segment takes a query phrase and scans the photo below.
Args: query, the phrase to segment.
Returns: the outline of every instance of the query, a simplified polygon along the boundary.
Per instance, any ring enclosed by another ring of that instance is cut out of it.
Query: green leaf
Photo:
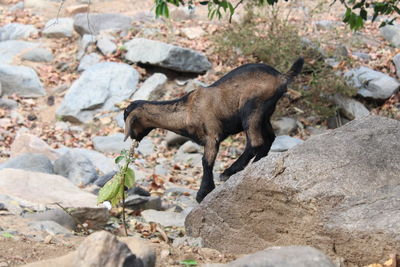
[[[123,161],[124,156],[121,155],[121,156],[116,157],[115,159],[115,163],[118,164],[122,159]]]
[[[101,203],[105,201],[109,201],[112,202],[112,201],[117,195],[121,189],[122,188],[123,190],[123,187],[121,183],[121,178],[122,178],[119,173],[118,173],[100,189],[97,199],[97,203]]]
[[[125,183],[124,183],[125,185],[128,189],[133,187],[135,183],[135,175],[134,171],[130,168],[128,168],[125,174]]]
[[[197,266],[197,261],[193,260],[184,260],[179,263],[186,266]]]
[[[5,233],[2,233],[2,236],[6,238],[12,238],[13,236],[13,235],[7,232],[3,232]]]

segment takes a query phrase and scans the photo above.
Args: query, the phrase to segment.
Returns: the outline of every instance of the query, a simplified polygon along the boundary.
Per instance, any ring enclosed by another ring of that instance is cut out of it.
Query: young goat
[[[243,154],[228,168],[221,175],[221,180],[227,180],[230,176],[243,169],[253,157],[255,162],[267,155],[275,138],[274,132],[270,122],[270,118],[275,109],[277,102],[286,91],[289,83],[300,73],[305,61],[300,57],[286,74],[282,74],[274,68],[264,64],[247,64],[236,68],[208,87],[201,87],[187,94],[181,98],[169,101],[145,101],[141,100],[132,102],[124,111],[125,129],[125,141],[129,136],[139,142],[154,128],[163,128],[190,138],[199,144],[204,146],[203,167],[203,175],[200,188],[195,199],[199,202],[215,188],[212,171],[219,148],[220,142],[230,135],[245,131],[247,142]]]

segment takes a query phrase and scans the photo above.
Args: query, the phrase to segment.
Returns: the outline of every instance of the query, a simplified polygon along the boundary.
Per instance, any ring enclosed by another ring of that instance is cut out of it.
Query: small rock
[[[90,67],[100,62],[101,58],[101,56],[96,53],[90,53],[90,54],[83,56],[82,60],[81,58],[77,71],[80,72],[84,71]]]
[[[287,117],[283,117],[278,120],[274,121],[271,123],[277,135],[289,135],[294,132],[297,128],[297,120],[292,118]]]
[[[332,116],[327,119],[327,123],[328,129],[335,129],[341,127],[351,121],[345,118],[346,117],[338,116]]]
[[[10,7],[9,6],[9,11],[12,12],[14,12],[18,10],[23,10],[24,8],[24,2],[22,1],[20,2],[19,2],[15,4]]]
[[[132,188],[131,188],[127,191],[127,195],[129,196],[134,195],[145,196],[149,197],[151,193],[146,190],[140,187],[136,186]]]
[[[99,187],[102,187],[117,174],[117,171],[112,171],[108,173],[107,173],[104,175],[98,178],[98,179],[93,183]]]
[[[38,30],[32,25],[28,25],[17,23],[9,23],[0,28],[0,41],[15,40],[27,38],[31,35],[39,33],[38,32]]]
[[[79,14],[75,15],[74,20],[74,28],[81,36],[85,34],[91,34],[95,35],[99,34],[103,30],[115,30],[119,31],[124,30],[128,30],[131,28],[132,20],[130,17],[120,14],[103,13],[101,14],[89,13],[91,14]]]
[[[164,211],[160,211],[148,209],[149,210],[144,210],[141,214],[144,220],[148,222],[153,222],[158,223],[163,226],[166,227],[172,226],[179,227],[183,227],[184,225],[185,218],[186,216],[179,213]]]
[[[290,149],[299,144],[302,144],[304,141],[300,139],[292,137],[285,135],[281,135],[283,136],[277,136],[271,147],[271,152],[281,152],[286,151]]]
[[[180,151],[184,153],[197,153],[202,152],[202,147],[192,141],[187,141],[180,147],[178,151]]]
[[[122,237],[118,239],[125,243],[132,252],[134,254],[139,258],[140,258],[143,263],[142,267],[154,267],[156,262],[156,254],[150,242],[144,239],[133,237]]]
[[[63,210],[59,208],[60,209],[54,209],[46,210],[42,212],[31,213],[27,213],[23,214],[23,217],[33,221],[53,221],[62,226],[72,231],[75,230],[76,224],[76,223],[72,217],[67,213]]]
[[[117,48],[116,44],[113,42],[112,38],[106,35],[100,35],[100,36],[97,41],[97,46],[103,55],[107,55],[112,54],[115,52],[116,52]]]
[[[47,156],[51,160],[56,160],[61,156],[45,142],[39,138],[33,135],[25,133],[17,133],[17,134],[11,146],[11,157],[15,157],[22,154],[29,153],[34,153],[43,154]]]
[[[22,52],[39,46],[39,44],[37,43],[23,41],[15,40],[8,40],[10,41],[6,41],[0,42],[0,64],[12,64],[14,60],[14,58]]]
[[[9,168],[16,169],[20,169],[29,171],[40,172],[51,174],[54,174],[53,165],[47,156],[46,156],[42,154],[27,153],[18,156],[7,161],[2,164],[0,164],[0,169]]]
[[[360,59],[365,61],[369,61],[371,58],[371,56],[369,54],[360,52],[354,52],[353,55],[354,56]]]
[[[174,157],[174,162],[178,162],[188,164],[195,167],[202,167],[202,161],[203,155],[199,153],[185,153],[180,150],[178,150]]]
[[[327,20],[320,20],[322,21],[317,21],[314,23],[318,31],[319,30],[330,30],[335,28],[336,26],[337,28],[338,23],[337,21]]]
[[[27,51],[21,54],[21,59],[34,62],[51,62],[54,58],[53,54],[52,53],[49,49],[38,47],[39,48],[34,48]]]
[[[0,64],[0,82],[2,86],[3,95],[10,95],[15,93],[23,97],[36,97],[45,96],[46,92],[43,87],[38,76],[35,71],[31,68],[23,66],[15,66],[4,64]]]
[[[169,173],[167,168],[162,164],[159,164],[155,166],[154,170],[154,174],[162,176],[167,176],[168,174]]]
[[[189,236],[185,236],[183,237],[179,237],[175,239],[174,240],[172,245],[175,247],[183,246],[198,247],[204,247],[203,242],[201,237],[194,238]]]
[[[50,20],[46,23],[46,24],[43,31],[42,32],[46,37],[53,38],[59,38],[72,37],[73,35],[74,27],[73,29],[74,21],[74,20],[70,18],[55,18]]]
[[[79,5],[76,5],[70,6],[66,8],[67,13],[71,16],[73,16],[79,13],[88,13],[89,11],[89,5],[87,4],[83,4]]]
[[[112,135],[106,136],[96,136],[92,138],[92,140],[94,147],[97,151],[99,151],[107,153],[117,153],[121,152],[121,150],[130,148],[130,141],[128,140],[124,142],[124,134],[120,133],[117,133]]]
[[[85,55],[87,48],[91,45],[96,43],[96,38],[94,35],[88,34],[84,34],[80,40],[79,43],[79,49],[77,55],[77,59],[79,60]]]
[[[396,73],[398,78],[400,79],[400,53],[398,54],[396,54],[393,58],[393,62],[396,68]]]
[[[146,80],[143,84],[134,94],[132,100],[158,100],[165,94],[164,90],[165,85],[167,81],[167,76],[161,73],[155,73],[147,79]]]
[[[155,210],[161,210],[161,201],[160,197],[146,196],[135,195],[131,195],[126,198],[125,203],[126,207],[127,207],[133,210],[150,210],[148,209]]]
[[[155,150],[154,149],[154,145],[151,138],[146,137],[144,138],[143,138],[139,144],[139,145],[136,150],[136,151],[144,156],[148,156],[153,154]]]
[[[18,103],[15,101],[11,99],[4,98],[0,98],[0,108],[5,109],[10,109],[8,110],[16,109],[18,107]],[[1,83],[0,85],[0,96],[1,94]]]
[[[195,27],[191,27],[183,28],[182,31],[187,38],[191,39],[191,40],[200,38],[201,36],[205,34],[204,30],[199,26]]]
[[[113,171],[117,171],[119,169],[117,165],[115,164],[114,159],[107,157],[101,153],[98,152],[94,150],[79,148],[72,148],[74,149],[69,149],[80,154],[89,159],[95,167],[99,171],[104,174],[109,173]],[[74,130],[71,126],[70,130],[72,131]]]
[[[95,167],[89,159],[80,153],[73,150],[70,150],[54,162],[54,171],[58,174],[68,178],[70,180],[77,185],[85,185],[89,184],[93,182],[97,179],[97,175]]]
[[[197,192],[196,190],[191,189],[184,187],[170,187],[172,188],[167,188],[165,191],[165,195],[170,196],[174,196],[189,195],[193,197],[195,197]]]
[[[381,35],[395,47],[398,48],[400,48],[400,25],[387,25],[385,26],[380,28],[380,31]]]
[[[331,98],[334,103],[340,108],[340,110],[345,117],[351,120],[358,118],[361,118],[365,116],[368,116],[370,112],[369,111],[363,104],[353,99],[345,97],[339,94],[334,94]]]
[[[168,131],[166,136],[165,139],[167,143],[168,146],[172,146],[184,144],[186,141],[190,140],[189,138],[182,136],[170,131]]]
[[[32,222],[28,223],[29,226],[34,229],[41,231],[45,231],[50,234],[53,235],[57,235],[72,236],[72,232],[67,229],[63,227],[57,223],[53,221],[34,221],[36,222]]]

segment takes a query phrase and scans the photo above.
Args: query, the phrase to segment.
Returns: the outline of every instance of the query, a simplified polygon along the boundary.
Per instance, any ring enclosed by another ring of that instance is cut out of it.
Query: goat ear
[[[126,119],[125,122],[125,128],[124,132],[125,136],[124,141],[126,141],[131,134],[131,131],[132,125],[135,119],[134,116],[135,115],[131,113]]]

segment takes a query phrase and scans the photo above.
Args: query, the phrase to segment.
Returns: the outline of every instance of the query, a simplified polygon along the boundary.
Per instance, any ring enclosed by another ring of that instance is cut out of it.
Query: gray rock
[[[272,125],[275,131],[276,131],[276,135],[289,135],[294,132],[297,128],[297,120],[289,117],[283,117],[278,120],[274,121],[272,121]]]
[[[201,146],[197,144],[192,141],[187,141],[179,148],[178,152],[187,153],[198,153],[203,151],[201,150],[203,150]]]
[[[400,53],[398,54],[396,54],[393,58],[393,62],[396,68],[396,73],[398,78],[400,79]]]
[[[166,136],[165,139],[167,143],[168,146],[172,146],[184,144],[186,141],[190,140],[189,138],[182,136],[170,131],[168,131]]]
[[[274,141],[271,147],[270,151],[273,152],[281,152],[286,151],[304,142],[303,140],[285,135],[281,135],[283,136],[277,136]]]
[[[17,23],[9,23],[0,28],[0,41],[15,40],[27,38],[31,35],[33,34],[37,34],[38,30],[32,25],[28,25]]]
[[[96,136],[92,138],[92,140],[94,147],[97,151],[99,151],[107,153],[118,153],[122,151],[120,150],[127,149],[127,151],[130,147],[130,141],[128,140],[124,142],[124,134],[120,133],[117,133],[112,135],[106,136]]]
[[[101,111],[107,111],[116,109],[114,105],[127,99],[136,91],[139,78],[139,73],[129,65],[123,63],[103,62],[90,67],[83,73],[79,79],[74,82],[65,97],[60,107],[57,111],[57,115],[74,122],[88,122],[92,120],[95,114]]]
[[[21,59],[34,62],[51,62],[54,58],[54,57],[52,53],[50,49],[38,47],[29,50],[21,54]]]
[[[15,93],[21,96],[26,97],[35,97],[44,96],[46,93],[36,73],[32,68],[21,66],[15,66],[4,64],[0,64],[0,82],[2,86],[3,95],[10,95]]]
[[[144,210],[141,214],[144,220],[148,222],[153,222],[158,223],[162,226],[167,227],[175,226],[173,227],[182,227],[184,226],[185,218],[186,216],[180,213],[164,211],[160,211],[148,209],[149,210]]]
[[[117,51],[117,47],[116,45],[110,36],[104,35],[100,35],[100,36],[97,41],[97,46],[103,55],[107,55],[112,54]]]
[[[279,267],[335,267],[336,265],[324,254],[320,251],[314,248],[307,246],[290,246],[286,247],[272,247],[265,250],[254,253],[240,258],[234,261],[227,264],[221,266],[238,267],[264,267],[268,266]]]
[[[160,197],[146,196],[135,195],[131,195],[126,198],[125,203],[126,207],[127,207],[133,210],[149,210],[147,209],[156,210],[161,210],[161,201]]]
[[[114,159],[107,157],[101,153],[98,152],[94,150],[79,148],[72,148],[74,149],[69,149],[73,151],[81,154],[90,160],[97,170],[104,174],[107,173],[118,170],[118,166],[115,164]]]
[[[398,48],[400,48],[400,25],[387,25],[385,26],[380,28],[380,31],[381,35],[395,47]]]
[[[363,104],[356,100],[349,98],[343,96],[339,94],[336,94],[331,97],[332,102],[334,102],[339,108],[342,114],[347,118],[351,120],[361,118],[369,115],[369,111]]]
[[[53,235],[57,235],[72,236],[72,235],[71,231],[65,228],[59,224],[53,221],[34,221],[27,224],[32,228],[41,231],[45,231],[50,234]]]
[[[56,209],[52,209],[41,212],[31,213],[27,213],[23,214],[23,217],[33,221],[53,221],[65,228],[71,230],[71,231],[75,230],[76,224],[74,220],[70,215],[60,208]]]
[[[44,28],[42,32],[46,37],[53,38],[59,38],[72,37],[73,35],[74,29],[73,24],[74,26],[74,20],[70,18],[55,18],[50,20],[46,23]]]
[[[139,153],[145,156],[147,156],[151,155],[155,152],[154,145],[151,138],[146,137],[144,138],[143,138],[139,144],[139,145],[136,150]]]
[[[179,151],[175,154],[174,158],[174,162],[187,164],[192,166],[195,167],[202,167],[202,159],[203,155],[199,153],[184,153]]]
[[[6,41],[0,42],[0,64],[10,64],[12,63],[14,58],[22,52],[39,46],[39,44],[37,43],[23,41],[13,40],[8,40],[10,41]]]
[[[346,125],[325,134],[313,136],[303,144],[283,153],[271,153],[266,157],[250,165],[243,171],[231,177],[228,181],[211,192],[186,218],[186,234],[195,237],[202,237],[205,246],[232,253],[250,253],[279,244],[306,244],[316,247],[331,256],[344,258],[349,264],[362,265],[383,260],[385,251],[386,255],[400,250],[400,240],[396,235],[400,228],[400,198],[400,183],[399,179],[400,167],[400,121],[376,116],[369,116],[361,119],[354,120]],[[370,249],[370,243],[374,243],[374,250]]]
[[[400,86],[400,83],[395,79],[383,73],[375,71],[366,67],[362,67],[355,69],[353,69],[345,73],[345,77],[346,81],[349,85],[360,89],[357,93],[363,97],[378,99],[387,99],[396,92]]]
[[[101,56],[96,53],[90,53],[90,54],[83,56],[82,59],[81,59],[77,70],[80,72],[87,70],[90,67],[100,62],[101,58]]]
[[[143,265],[139,265],[141,266],[146,267],[154,267],[156,263],[156,254],[151,243],[147,240],[141,238],[133,237],[121,237],[120,240],[126,244],[127,244],[130,250],[140,259],[141,259]]]
[[[184,187],[170,187],[165,190],[165,195],[170,196],[179,196],[188,194],[193,197],[195,197],[197,192],[196,190],[191,189]]]
[[[97,179],[97,175],[96,170],[94,166],[91,161],[80,153],[73,150],[66,153],[54,162],[54,172],[67,178],[77,185],[85,185],[89,184],[93,182]]]
[[[369,61],[371,58],[371,56],[369,54],[361,52],[354,52],[353,55],[354,56],[360,59],[365,61]]]
[[[134,94],[132,98],[132,100],[159,100],[165,93],[164,88],[165,90],[165,85],[167,81],[167,76],[161,73],[155,73],[147,79],[146,80],[143,84]]]
[[[53,165],[47,156],[46,156],[42,154],[26,153],[18,156],[9,160],[2,164],[0,164],[0,170],[6,168],[18,169],[37,172],[41,172],[50,174],[54,174]]]
[[[169,172],[165,165],[161,164],[159,164],[155,166],[154,170],[154,174],[162,176],[167,176]]]
[[[187,236],[182,236],[184,237],[179,237],[175,239],[174,240],[172,245],[175,247],[183,246],[198,247],[203,247],[203,243],[201,238],[195,238]]]
[[[181,72],[199,73],[203,73],[211,68],[211,64],[203,54],[193,50],[172,45],[165,43],[142,38],[136,38],[124,44],[128,50],[125,56],[126,59],[133,62],[153,65]]]
[[[337,114],[334,116],[332,116],[327,119],[327,125],[328,129],[335,129],[340,127],[350,122],[350,120],[342,116],[339,115],[341,114]]]
[[[322,21],[317,21],[314,23],[318,31],[319,30],[330,30],[335,28],[336,26],[337,28],[338,23],[337,21],[327,20],[320,20]]]
[[[11,99],[4,98],[0,98],[0,108],[7,109],[11,109],[9,110],[16,109],[18,107],[18,103],[15,101]],[[0,85],[0,92],[1,90],[1,83]]]
[[[140,187],[136,186],[132,188],[131,188],[127,191],[127,195],[129,196],[134,195],[144,196],[149,197],[151,193],[146,190]]]
[[[97,180],[93,183],[99,187],[102,187],[117,174],[117,171],[112,171],[110,172],[105,174],[97,179]]]
[[[19,2],[15,4],[8,8],[10,9],[7,9],[11,12],[14,12],[18,10],[23,10],[24,8],[24,2],[22,1],[23,2]]]
[[[91,45],[96,43],[96,36],[89,34],[84,34],[80,40],[79,43],[79,49],[77,55],[77,59],[79,60],[85,55],[87,48]]]
[[[120,14],[115,13],[115,14],[108,13],[106,14],[99,14],[93,13],[87,14],[84,13],[75,15],[74,20],[74,28],[81,36],[85,34],[90,34],[95,35],[99,34],[102,30],[115,30],[119,31],[124,30],[128,30],[131,28],[132,20],[130,17]]]

